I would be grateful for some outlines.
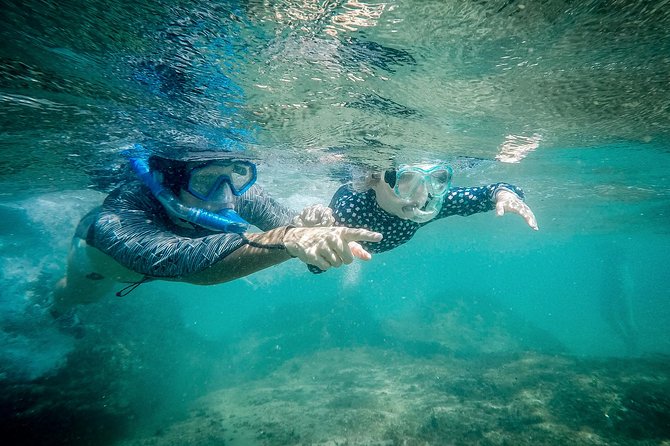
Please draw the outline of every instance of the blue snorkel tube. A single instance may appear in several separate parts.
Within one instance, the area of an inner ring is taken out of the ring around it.
[[[170,214],[193,224],[218,232],[229,232],[241,234],[247,231],[250,224],[243,219],[233,209],[225,209],[216,213],[200,208],[186,206],[175,196],[173,192],[155,180],[148,163],[148,151],[140,144],[135,143],[132,148],[123,151],[124,156],[128,158],[131,168],[139,178],[151,191],[154,196]]]

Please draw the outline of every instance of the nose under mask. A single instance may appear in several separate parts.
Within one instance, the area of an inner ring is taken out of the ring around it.
[[[211,211],[215,212],[219,212],[225,210],[234,208],[234,195],[228,184],[224,183],[220,186],[218,191],[209,199],[205,203],[205,207]]]

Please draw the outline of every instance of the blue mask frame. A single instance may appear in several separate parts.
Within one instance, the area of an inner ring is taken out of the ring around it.
[[[210,201],[219,189],[225,182],[229,186],[232,192],[236,196],[240,196],[250,188],[257,181],[257,168],[255,164],[249,161],[235,160],[228,162],[223,162],[223,164],[228,165],[238,164],[247,167],[251,172],[250,179],[242,185],[236,184],[229,174],[221,174],[216,180],[208,189],[206,194],[196,191],[191,184],[191,179],[196,172],[209,167],[222,161],[212,161],[201,165],[192,169],[189,175],[189,180],[187,186],[187,191],[197,198],[204,201]]]

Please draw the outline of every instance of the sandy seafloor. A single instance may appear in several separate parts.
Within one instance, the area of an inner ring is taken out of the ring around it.
[[[667,360],[583,360],[561,355],[545,355],[529,352],[510,355],[485,355],[464,359],[440,356],[429,359],[420,359],[376,348],[358,348],[323,351],[290,361],[265,378],[213,392],[197,401],[187,418],[149,437],[121,442],[123,446],[148,445],[290,445],[307,444],[330,445],[423,445],[427,444],[510,445],[670,445],[670,387]]]
[[[154,311],[157,326],[139,336],[130,315],[141,301],[121,301],[108,306],[98,322],[91,309],[87,335],[69,356],[67,364],[55,375],[3,389],[2,431],[25,444],[114,445],[118,446],[227,445],[670,445],[670,362],[666,356],[597,359],[568,355],[558,343],[552,348],[548,334],[478,305],[438,304],[431,307],[434,317],[423,322],[386,319],[379,326],[380,337],[360,337],[362,319],[351,320],[350,309],[334,307],[332,313],[272,332],[265,327],[249,331],[217,353],[187,330],[181,329],[168,305]],[[303,346],[286,352],[297,333]],[[189,386],[209,382],[206,390]],[[176,407],[172,415],[167,412],[171,403]],[[114,313],[114,324],[104,322]]]

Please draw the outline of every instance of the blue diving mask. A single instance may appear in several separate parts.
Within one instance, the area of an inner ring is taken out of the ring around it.
[[[214,160],[198,166],[192,169],[189,175],[189,179],[187,188],[188,192],[203,201],[209,201],[215,199],[223,185],[227,184],[234,195],[239,196],[248,190],[255,182],[257,178],[257,172],[256,165],[250,161],[230,160]]]
[[[128,158],[131,167],[136,174],[169,213],[174,216],[202,227],[215,231],[243,233],[251,226],[232,209],[223,209],[217,213],[197,207],[188,206],[181,202],[169,188],[157,181],[149,166],[147,150],[141,144],[134,144],[132,148],[124,151],[124,155]],[[254,165],[253,174],[253,180],[245,187],[238,187],[242,183],[236,182],[235,186],[231,185],[231,190],[242,193],[248,189],[255,180],[256,171]],[[224,182],[217,180],[218,186],[212,185],[211,189],[217,190]],[[211,196],[208,192],[205,196]]]
[[[423,206],[412,204],[403,207],[403,211],[411,216],[407,218],[419,223],[425,223],[436,217],[440,211],[445,197],[450,187],[453,172],[450,166],[442,164],[414,164],[401,166],[396,170],[390,170],[385,173],[384,179],[389,185],[399,200],[410,202],[425,191],[427,196]]]

